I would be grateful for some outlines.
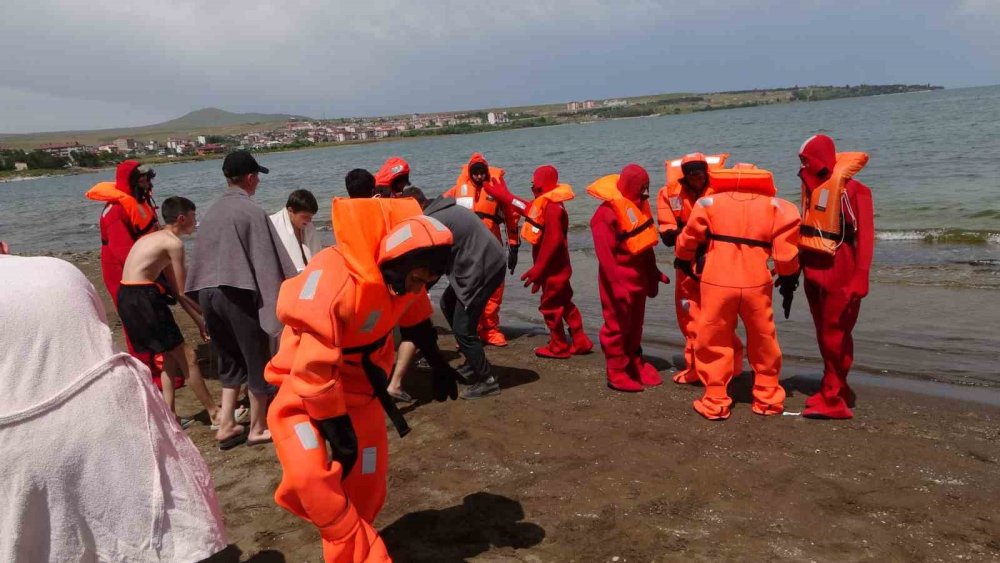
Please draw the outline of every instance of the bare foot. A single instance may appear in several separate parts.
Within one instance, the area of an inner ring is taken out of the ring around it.
[[[271,434],[269,430],[265,430],[259,434],[248,434],[247,441],[247,445],[252,446],[260,444],[270,443],[272,440]]]

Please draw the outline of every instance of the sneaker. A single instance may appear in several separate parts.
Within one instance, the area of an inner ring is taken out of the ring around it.
[[[472,400],[500,394],[500,388],[498,383],[494,377],[490,376],[485,380],[474,384],[466,388],[461,395],[461,399]]]

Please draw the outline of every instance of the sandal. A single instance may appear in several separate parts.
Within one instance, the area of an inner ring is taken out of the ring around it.
[[[225,451],[233,448],[247,441],[250,428],[244,427],[241,433],[230,437],[224,440],[218,442],[218,446],[219,450]]]

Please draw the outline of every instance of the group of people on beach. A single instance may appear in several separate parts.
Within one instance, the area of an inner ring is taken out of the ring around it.
[[[388,462],[386,414],[401,437],[410,429],[395,403],[413,401],[402,385],[404,374],[417,357],[429,368],[434,400],[475,399],[500,394],[500,384],[483,347],[507,345],[499,320],[506,277],[516,271],[521,240],[531,243],[533,264],[519,277],[533,293],[541,291],[539,308],[549,333],[548,342],[534,351],[538,357],[561,361],[593,350],[580,310],[573,303],[566,203],[575,193],[551,164],[535,169],[529,198],[511,193],[504,172],[476,152],[460,170],[455,185],[433,200],[410,183],[410,163],[393,156],[375,174],[356,168],[345,177],[348,198],[333,198],[331,216],[335,245],[323,249],[311,221],[320,208],[313,193],[300,189],[290,193],[285,207],[270,215],[252,199],[266,169],[246,150],[229,153],[221,166],[228,188],[198,219],[195,203],[175,195],[155,207],[152,168],[130,160],[118,165],[115,182],[98,183],[86,196],[106,204],[100,220],[102,273],[135,360],[108,364],[110,372],[145,365],[162,390],[164,412],[173,412],[174,389],[185,379],[206,410],[221,449],[273,442],[284,473],[274,498],[280,506],[318,526],[327,561],[388,560],[388,555],[372,524],[385,499]],[[816,134],[800,148],[801,207],[777,197],[772,173],[745,162],[726,167],[729,154],[692,153],[665,162],[666,181],[652,210],[649,173],[636,163],[594,181],[586,191],[600,201],[591,221],[603,318],[599,341],[606,360],[607,387],[634,393],[663,383],[659,370],[644,360],[641,345],[646,304],[670,278],[656,266],[655,245],[674,247],[675,303],[686,365],[671,376],[674,382],[705,387],[693,408],[706,419],[723,420],[731,416],[730,380],[742,372],[744,350],[753,372],[753,412],[766,416],[783,413],[785,393],[780,384],[781,358],[772,312],[772,291],[779,288],[786,318],[802,272],[825,368],[820,390],[807,400],[804,417],[851,418],[854,395],[846,380],[853,356],[851,333],[867,290],[874,240],[874,219],[870,190],[852,177],[868,162],[865,153],[837,153],[831,138]],[[218,405],[206,387],[194,351],[186,345],[169,307],[176,304],[186,310],[217,354],[222,395]],[[438,303],[465,361],[455,368],[441,355],[428,291],[444,275],[449,282]],[[197,228],[193,260],[187,265],[181,238]],[[735,332],[740,319],[747,331],[745,347]],[[202,544],[216,546],[219,538],[202,533]],[[240,392],[246,386],[249,409],[240,406]],[[214,502],[211,491],[188,496]],[[208,475],[203,461],[193,469]]]

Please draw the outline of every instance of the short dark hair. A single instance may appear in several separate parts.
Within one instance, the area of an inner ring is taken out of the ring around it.
[[[422,209],[427,207],[429,201],[421,189],[413,186],[408,186],[401,191],[399,197],[402,198],[413,198],[420,205]]]
[[[160,207],[160,211],[165,224],[174,224],[179,216],[196,210],[195,204],[189,199],[179,196],[172,196],[163,201]]]
[[[375,192],[375,177],[367,170],[358,168],[350,171],[345,178],[346,189],[350,198],[370,198],[374,196]]]
[[[304,212],[315,214],[318,212],[318,204],[316,198],[309,190],[303,189],[299,189],[290,193],[286,203],[286,208],[290,208],[293,213]]]

